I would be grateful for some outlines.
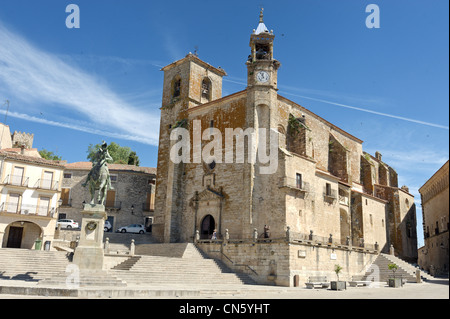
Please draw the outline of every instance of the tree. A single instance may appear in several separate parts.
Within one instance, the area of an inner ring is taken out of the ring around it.
[[[107,148],[110,155],[113,159],[113,164],[125,164],[139,166],[139,159],[136,152],[132,151],[130,147],[123,147],[118,144],[112,141]],[[87,159],[91,161],[93,160],[97,151],[101,147],[101,143],[96,145],[90,144],[88,147],[87,155]]]
[[[57,155],[52,152],[45,149],[43,149],[38,153],[40,154],[42,158],[49,160],[61,161],[62,159],[61,157]]]
[[[140,166],[139,165],[139,158],[136,153],[137,152],[132,151],[129,156],[128,161],[128,165]]]

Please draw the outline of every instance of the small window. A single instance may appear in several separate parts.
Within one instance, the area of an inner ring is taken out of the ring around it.
[[[331,196],[331,185],[330,183],[326,183],[326,194],[327,196]]]
[[[111,182],[117,182],[118,178],[118,176],[116,175],[110,175],[110,178]]]
[[[63,175],[64,179],[71,179],[72,177],[72,173],[64,173]]]
[[[173,90],[173,98],[179,97],[181,94],[181,79],[177,79],[176,81],[175,79]]]
[[[298,189],[302,189],[303,188],[302,185],[303,187],[302,180],[302,174],[298,173],[296,175],[296,186]]]

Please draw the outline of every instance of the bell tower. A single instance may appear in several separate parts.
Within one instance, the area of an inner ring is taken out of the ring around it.
[[[258,26],[252,33],[250,37],[250,44],[251,52],[246,63],[248,72],[247,77],[247,113],[248,125],[254,129],[257,146],[257,160],[247,169],[250,180],[249,194],[250,196],[249,219],[250,228],[262,229],[267,222],[267,217],[265,213],[272,204],[278,202],[267,186],[276,184],[279,179],[278,170],[278,161],[272,158],[278,159],[278,145],[274,140],[278,141],[278,135],[272,135],[278,125],[279,117],[278,103],[277,72],[281,65],[274,57],[274,42],[275,36],[273,31],[269,31],[264,22],[263,9],[261,9]],[[270,162],[266,160],[270,153]]]
[[[259,23],[256,30],[255,28],[251,34],[250,41],[251,53],[248,58],[247,64],[248,72],[248,87],[250,88],[254,86],[265,86],[277,90],[277,70],[281,65],[278,61],[274,59],[274,47],[273,45],[275,37],[273,30],[269,31],[264,23],[263,9],[261,9]]]

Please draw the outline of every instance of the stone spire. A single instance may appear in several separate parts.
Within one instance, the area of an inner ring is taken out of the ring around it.
[[[255,36],[256,35],[263,33],[269,33],[269,32],[263,21],[263,16],[264,8],[261,8],[259,24],[257,28],[254,32]]]

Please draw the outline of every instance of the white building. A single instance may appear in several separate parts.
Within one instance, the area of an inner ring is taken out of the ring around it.
[[[28,155],[24,149],[1,149],[0,154],[0,248],[23,248],[27,249],[36,248],[36,242],[40,242],[42,250],[46,241],[52,242],[54,236],[61,190],[61,182],[63,177],[64,163],[44,159],[39,156]]]

